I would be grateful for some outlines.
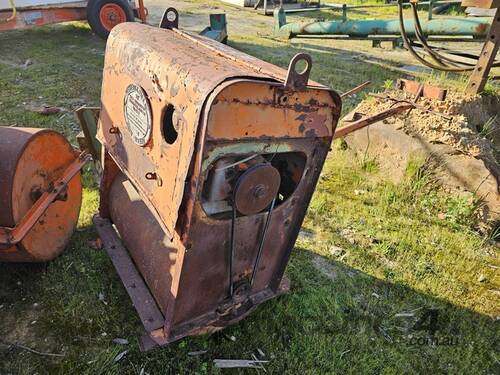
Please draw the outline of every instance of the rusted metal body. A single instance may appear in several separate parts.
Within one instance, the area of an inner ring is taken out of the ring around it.
[[[75,2],[76,6],[72,7],[49,7],[30,9],[26,9],[18,10],[14,15],[12,10],[5,11],[5,10],[0,11],[0,31],[4,31],[18,29],[22,29],[50,24],[73,21],[80,20],[85,20],[87,15],[87,11],[85,7],[86,2]]]
[[[185,336],[218,330],[245,317],[260,303],[288,290],[284,271],[333,137],[341,108],[340,98],[334,91],[308,80],[311,63],[309,55],[301,55],[292,60],[289,72],[203,37],[176,30],[177,14],[167,10],[162,25],[173,29],[164,29],[129,23],[117,26],[111,33],[106,49],[98,137],[104,147],[100,211],[94,221],[105,246],[139,314],[147,333],[142,342],[144,349],[169,343]],[[300,59],[308,63],[304,71],[298,72],[295,65]],[[116,226],[121,242],[111,225]]]
[[[17,29],[23,29],[51,24],[88,19],[89,13],[89,6],[93,0],[78,0],[72,1],[64,0],[58,1],[46,0],[32,0],[22,1],[20,4],[15,1],[10,1],[7,7],[7,1],[0,2],[0,31],[5,31]],[[110,1],[100,8],[99,14],[101,23],[108,31],[118,23],[128,21],[125,13],[116,1]],[[145,24],[148,12],[144,5],[143,0],[132,1],[126,0],[125,5],[129,5],[133,12],[133,16]]]
[[[396,82],[396,88],[412,94],[418,95],[427,98],[439,100],[444,101],[447,95],[447,90],[437,86],[426,84],[421,84],[420,82],[404,79],[398,79]]]
[[[52,130],[41,129],[0,127],[0,262],[39,262],[53,259],[65,248],[77,223],[81,202],[81,193],[80,170],[89,158],[85,155],[79,155],[62,135]]]

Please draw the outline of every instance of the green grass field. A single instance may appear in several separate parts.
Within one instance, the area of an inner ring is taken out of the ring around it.
[[[84,200],[78,227],[68,248],[58,259],[46,264],[0,264],[0,374],[150,374],[223,373],[213,365],[213,358],[249,359],[253,356],[270,361],[264,366],[269,374],[496,374],[500,373],[498,247],[492,239],[495,235],[476,232],[476,202],[442,192],[432,179],[432,174],[418,159],[408,165],[404,181],[399,184],[390,183],[378,170],[377,161],[357,157],[337,143],[329,156],[287,271],[291,281],[291,293],[260,306],[254,314],[240,323],[211,336],[188,338],[146,354],[139,351],[136,338],[141,332],[140,322],[107,256],[93,245],[96,235],[90,220],[98,205],[98,191],[89,167],[85,173]],[[61,131],[74,143],[78,127],[72,111],[82,104],[98,105],[105,43],[91,34],[86,24],[72,25],[0,34],[0,126],[50,127]],[[230,35],[233,47],[283,67],[302,48],[314,56],[313,78],[342,92],[366,80],[372,80],[372,90],[382,90],[385,81],[397,78],[398,73],[353,58],[354,53],[340,48],[295,44],[265,36]],[[42,116],[29,110],[30,105],[58,105],[66,110],[53,116]],[[345,110],[353,107],[362,97],[356,96],[345,103]],[[39,355],[24,349],[20,345],[39,351],[65,356]],[[129,345],[114,344],[114,338],[127,338]],[[263,370],[233,370],[226,373],[250,373]],[[206,354],[191,357],[188,353],[206,349]],[[128,351],[121,360],[115,361],[116,355]]]

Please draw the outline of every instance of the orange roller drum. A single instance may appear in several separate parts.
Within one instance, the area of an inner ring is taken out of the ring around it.
[[[87,158],[74,150],[69,142],[58,132],[46,129],[0,127],[0,262],[39,262],[51,260],[61,253],[67,245],[78,221],[82,197],[80,170]]]

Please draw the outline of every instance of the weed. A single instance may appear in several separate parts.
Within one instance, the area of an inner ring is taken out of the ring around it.
[[[477,213],[481,205],[481,200],[474,196],[452,196],[447,199],[446,219],[451,225],[460,226],[467,226],[473,228],[477,223]]]
[[[393,88],[394,84],[394,81],[392,80],[385,80],[383,86],[385,90],[389,90]]]
[[[496,83],[495,85],[491,79],[488,79],[481,93],[482,96],[498,96],[500,93],[500,88]]]
[[[500,223],[495,223],[497,224],[493,226],[493,228],[488,235],[487,239],[491,241],[495,241],[500,242]]]
[[[496,131],[495,124],[497,120],[498,116],[499,115],[496,115],[488,119],[481,129],[479,135],[485,138],[488,138],[492,133]]]
[[[363,158],[363,159],[360,163],[360,168],[364,171],[370,173],[374,173],[378,171],[379,169],[379,165],[378,161],[374,158]]]

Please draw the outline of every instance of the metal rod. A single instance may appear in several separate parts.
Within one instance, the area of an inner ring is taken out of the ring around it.
[[[336,139],[344,137],[350,133],[385,119],[389,117],[393,116],[406,110],[413,109],[414,105],[411,103],[404,103],[398,106],[390,108],[389,109],[369,117],[361,119],[348,125],[343,127],[336,130],[334,135],[334,139]]]
[[[287,14],[300,13],[315,12],[323,10],[341,10],[344,18],[347,14],[347,10],[361,9],[372,8],[379,8],[396,7],[398,4],[378,4],[356,5],[351,5],[339,3],[338,4],[332,3],[325,3],[317,7],[298,8],[290,9],[283,9],[283,12]],[[462,0],[455,0],[451,1],[432,1],[432,5],[455,4],[460,4]],[[264,15],[271,15],[273,11],[268,11],[266,4],[264,7]],[[426,2],[419,2],[418,5],[431,5],[431,0]],[[409,6],[411,3],[404,3],[404,6]]]
[[[417,60],[424,65],[433,69],[454,72],[460,72],[472,69],[469,67],[452,67],[448,66],[436,65],[426,60],[416,52],[409,37],[408,38],[409,34],[406,30],[408,21],[404,20],[403,9],[402,4],[402,0],[398,0],[398,18],[400,34],[404,42],[404,46],[410,53]],[[420,30],[422,35],[424,34],[428,34],[430,33]],[[428,21],[427,24],[437,21],[435,20],[431,21]]]
[[[472,73],[467,86],[465,92],[472,95],[479,93],[483,90],[488,78],[491,67],[495,65],[494,62],[500,46],[500,6],[496,11],[488,36],[482,50],[477,64]]]
[[[401,30],[399,19],[389,20],[367,20],[327,21],[307,23],[286,23],[286,18],[284,13],[277,13],[275,16],[275,31],[290,38],[299,35],[346,35],[351,36],[366,37],[370,35],[401,35]],[[486,17],[478,17],[473,19],[457,18],[440,18],[422,22],[422,31],[425,35],[454,36],[467,36],[482,37],[486,36],[490,23],[491,19]],[[415,23],[412,19],[404,20],[404,28],[407,35],[414,36]]]
[[[347,9],[354,9],[371,8],[375,8],[394,7],[398,6],[397,3],[391,4],[378,4],[356,5],[339,4],[329,3],[325,3],[324,6],[332,9],[342,9],[343,5],[346,5]],[[449,1],[432,1],[433,5],[448,4],[459,4],[463,1],[459,0],[451,0]],[[425,2],[419,2],[418,5],[430,5],[431,1],[427,1]],[[403,6],[410,6],[410,3],[404,3]]]
[[[355,87],[340,95],[341,98],[343,98],[356,93],[362,90],[371,83],[371,81],[367,81]]]

